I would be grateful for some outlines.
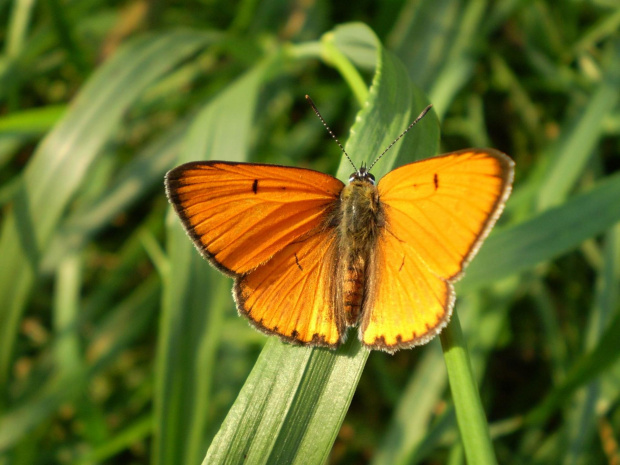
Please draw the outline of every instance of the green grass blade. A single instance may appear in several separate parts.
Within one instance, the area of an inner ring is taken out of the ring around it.
[[[539,263],[552,259],[576,247],[584,241],[606,230],[620,220],[620,211],[617,207],[617,201],[620,197],[620,175],[616,174],[601,181],[587,192],[576,195],[560,206],[548,210],[531,219],[516,226],[496,232],[486,241],[479,254],[469,267],[461,285],[470,289],[528,269]]]
[[[368,99],[368,89],[363,79],[355,67],[352,61],[352,55],[355,57],[360,57],[361,53],[370,51],[375,52],[373,45],[372,37],[368,35],[368,28],[360,23],[359,25],[349,25],[338,28],[332,33],[328,33],[323,36],[321,41],[322,49],[321,56],[324,62],[336,68],[347,83],[349,87],[353,92],[359,104],[361,105]]]
[[[21,51],[26,38],[35,3],[27,0],[18,0],[12,3],[11,12],[8,22],[7,33],[7,37],[5,45],[5,51],[7,56],[12,57],[18,55]],[[8,6],[3,7],[8,9]]]
[[[20,112],[16,112],[0,118],[0,134],[5,134],[13,136],[19,136],[22,138],[40,136],[48,131],[59,121],[66,111],[66,105],[51,105],[43,108],[31,109]]]
[[[46,246],[64,210],[99,150],[117,128],[121,117],[128,107],[147,86],[182,60],[205,45],[209,37],[203,34],[180,32],[136,41],[104,66],[82,91],[69,112],[41,144],[24,173],[22,185],[16,195],[12,212],[6,216],[0,236],[0,252],[3,262],[0,272],[0,300],[4,303],[0,315],[0,386],[6,386],[18,324],[32,285],[42,251]]]
[[[461,329],[458,314],[454,312],[449,324],[440,334],[440,338],[444,352],[444,356],[462,442],[467,462],[473,464],[497,464],[483,407],[479,395],[477,385],[469,357],[466,344]]]
[[[210,447],[203,464],[229,463],[286,463],[321,464],[326,460],[354,393],[368,354],[352,332],[349,342],[336,351],[290,346],[272,338],[265,347],[243,389]],[[375,76],[367,105],[359,112],[346,148],[356,163],[372,161],[391,143],[425,106],[425,100],[411,84],[401,63],[381,47],[371,31],[367,29],[368,39],[376,44],[378,60]],[[436,153],[438,144],[438,123],[430,114],[411,135],[407,135],[377,166],[379,175],[389,170],[397,158],[412,161],[415,148],[428,155]],[[353,168],[344,160],[338,173],[339,177],[346,179]],[[334,34],[347,31],[341,27]]]
[[[81,357],[77,323],[78,319],[79,301],[81,286],[81,257],[77,255],[68,255],[60,264],[58,268],[54,310],[54,323],[56,335],[56,343],[54,348],[56,365],[60,372],[73,372],[81,367]]]
[[[359,341],[354,338],[338,350],[339,356],[329,350],[292,346],[271,338],[265,347],[244,387],[209,450],[202,464],[233,463],[297,463],[302,464],[323,463],[329,452],[338,429],[332,426],[341,424],[368,352],[361,348]],[[337,408],[344,404],[345,408]]]
[[[544,209],[561,203],[568,195],[570,191],[581,177],[585,167],[594,150],[598,145],[605,129],[602,122],[616,109],[620,96],[620,39],[609,44],[606,60],[607,67],[604,71],[600,84],[576,119],[574,123],[565,125],[565,129],[558,142],[552,151],[552,161],[548,171],[543,176],[538,197],[538,208]]]
[[[133,158],[114,179],[109,187],[96,198],[83,204],[64,219],[54,234],[42,260],[41,267],[44,271],[53,268],[61,258],[72,251],[81,249],[101,230],[109,225],[115,217],[133,206],[155,186],[161,187],[161,181],[166,171],[172,167],[181,149],[183,138],[189,122],[184,119],[156,139]]]

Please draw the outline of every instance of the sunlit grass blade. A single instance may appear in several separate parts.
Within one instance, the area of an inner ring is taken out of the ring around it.
[[[80,343],[78,335],[78,321],[79,299],[82,282],[81,263],[83,258],[78,255],[68,255],[59,265],[57,275],[56,300],[53,310],[53,314],[56,337],[54,352],[57,369],[61,372],[73,372],[80,368],[81,362]]]
[[[113,133],[127,108],[147,86],[182,60],[208,43],[209,35],[197,33],[182,32],[138,40],[118,54],[103,67],[82,91],[69,112],[41,144],[24,172],[22,185],[16,194],[12,212],[5,217],[0,236],[0,255],[4,258],[0,273],[0,299],[4,304],[0,318],[0,386],[6,386],[18,324],[32,285],[40,258],[67,204],[83,179],[85,173],[100,149]]]
[[[113,180],[111,184],[99,197],[83,204],[68,216],[61,224],[53,236],[42,260],[41,266],[44,270],[52,267],[63,256],[73,250],[80,250],[99,231],[108,226],[114,217],[134,205],[154,186],[161,186],[164,174],[173,164],[181,148],[184,134],[188,126],[188,121],[183,120],[156,139],[135,156]]]
[[[0,134],[7,134],[16,136],[32,138],[43,134],[50,130],[61,118],[66,112],[66,105],[52,105],[52,106],[15,113],[0,118]]]
[[[447,370],[464,452],[468,463],[483,464],[497,464],[489,432],[486,418],[468,353],[467,346],[463,336],[457,312],[455,311],[448,326],[439,335],[444,353]]]

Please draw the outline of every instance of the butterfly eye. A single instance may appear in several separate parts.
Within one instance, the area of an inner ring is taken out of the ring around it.
[[[358,181],[365,181],[369,182],[374,185],[375,185],[375,177],[369,172],[368,172],[366,168],[362,167],[357,171],[353,173],[349,176],[349,182]]]

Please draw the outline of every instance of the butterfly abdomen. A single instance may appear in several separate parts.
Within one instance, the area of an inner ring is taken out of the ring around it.
[[[342,190],[340,198],[340,222],[338,226],[340,265],[340,279],[342,303],[347,324],[352,325],[356,324],[363,306],[368,278],[368,265],[370,257],[375,249],[378,236],[384,222],[382,209],[379,200],[377,189],[373,183],[365,179],[356,179]]]

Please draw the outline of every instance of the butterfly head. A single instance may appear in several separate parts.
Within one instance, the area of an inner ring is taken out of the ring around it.
[[[364,165],[363,165],[349,176],[349,183],[356,181],[364,181],[369,183],[375,186],[375,175],[371,174],[368,168]]]
[[[398,141],[418,122],[425,116],[427,112],[431,109],[432,105],[428,105],[410,125],[384,150],[371,164],[368,168],[363,164],[358,170],[349,155],[329,127],[321,115],[316,106],[310,97],[306,94],[306,98],[310,104],[317,116],[321,121],[328,132],[341,149],[344,154],[356,171],[349,176],[349,183],[352,183],[356,181],[365,182],[375,186],[375,177],[370,173],[370,169],[389,151],[394,144]]]

